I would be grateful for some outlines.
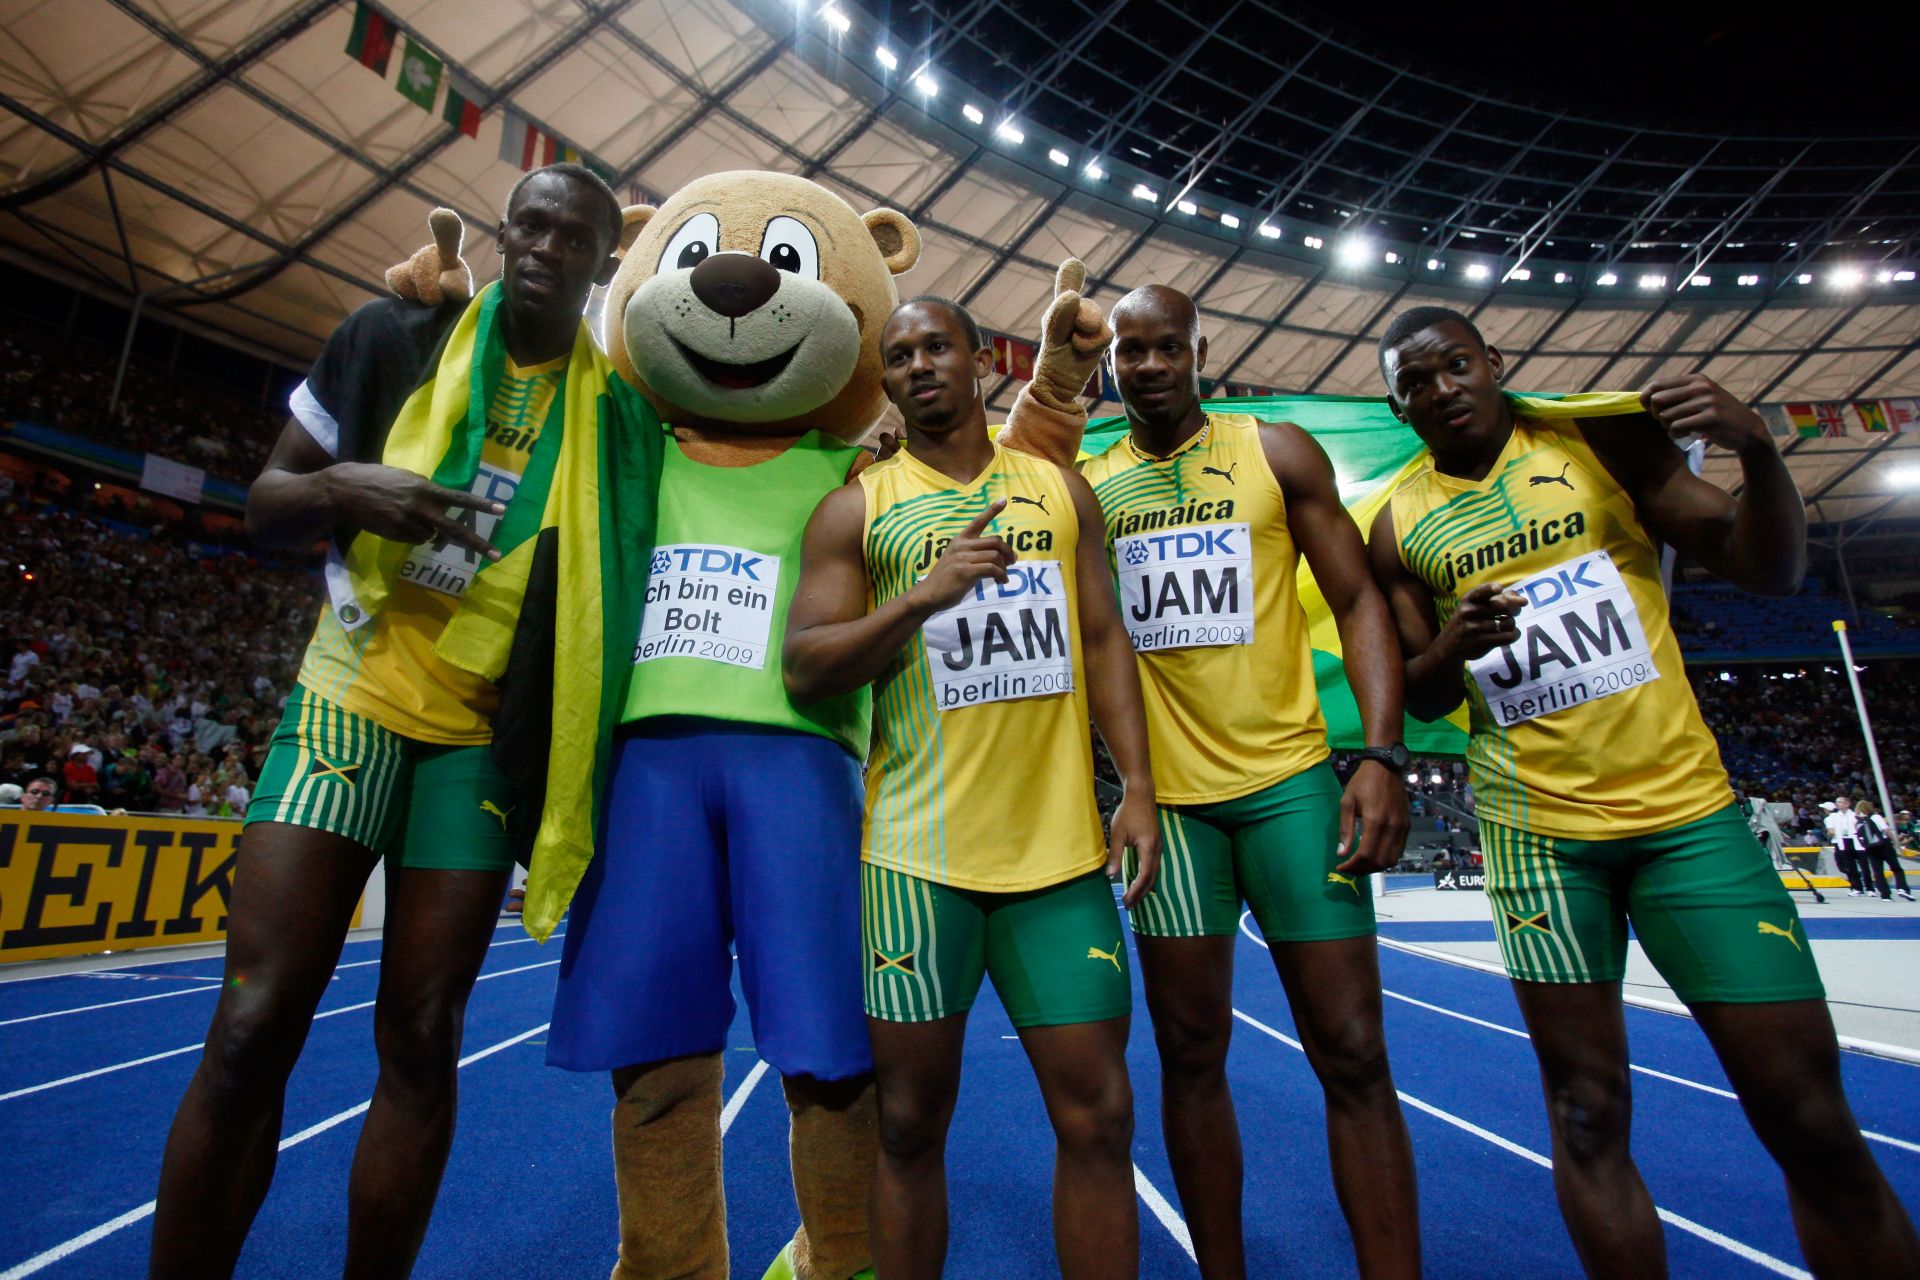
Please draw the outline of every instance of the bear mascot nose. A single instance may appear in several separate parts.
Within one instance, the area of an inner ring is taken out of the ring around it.
[[[690,279],[691,288],[698,299],[716,314],[736,319],[752,312],[773,296],[780,286],[780,272],[762,258],[739,252],[725,252],[708,256],[693,269]]]

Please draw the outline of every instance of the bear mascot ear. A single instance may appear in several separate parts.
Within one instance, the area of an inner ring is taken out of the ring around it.
[[[871,234],[890,273],[897,276],[911,269],[919,259],[922,246],[918,230],[905,214],[883,207],[865,214],[862,219]]]
[[[643,204],[625,207],[622,212],[622,227],[617,248],[614,256],[623,258],[649,222],[657,214],[657,210],[653,205]]]

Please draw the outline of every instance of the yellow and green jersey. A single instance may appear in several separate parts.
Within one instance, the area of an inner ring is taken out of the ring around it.
[[[1081,467],[1100,501],[1124,619],[1138,659],[1158,799],[1165,804],[1206,804],[1244,797],[1308,768],[1329,756],[1327,734],[1319,703],[1308,625],[1295,585],[1299,552],[1289,530],[1284,497],[1262,450],[1258,421],[1248,415],[1211,413],[1202,429],[1166,458],[1146,454],[1126,434]]]
[[[865,500],[863,539],[871,609],[904,593],[926,576],[948,542],[998,498],[1009,504],[987,529],[1008,541],[1018,555],[1005,583],[983,578],[960,603],[933,616],[888,666],[875,689],[875,743],[868,767],[862,857],[871,864],[958,888],[1006,892],[1046,887],[1102,865],[1106,853],[1094,799],[1091,743],[1077,604],[1077,519],[1066,477],[1052,464],[997,446],[991,463],[969,483],[956,482],[903,451],[859,476]]]
[[[1629,497],[1590,449],[1577,422],[1516,419],[1513,433],[1485,478],[1477,482],[1438,473],[1428,464],[1394,491],[1389,506],[1401,562],[1432,591],[1443,626],[1467,589],[1492,582],[1525,596],[1518,640],[1468,664],[1465,680],[1470,722],[1469,757],[1480,819],[1549,836],[1615,838],[1668,830],[1726,807],[1731,789],[1714,740],[1699,714],[1670,625],[1658,551]]]
[[[432,652],[481,561],[473,552],[437,538],[414,547],[394,580],[390,602],[372,620],[350,631],[330,609],[321,612],[298,678],[301,685],[333,704],[360,715],[405,738],[450,746],[491,743],[499,693],[496,684],[445,662]],[[508,360],[491,401],[474,494],[510,504],[564,381],[567,360],[563,358],[525,369]],[[451,513],[488,538],[502,517],[462,508]]]

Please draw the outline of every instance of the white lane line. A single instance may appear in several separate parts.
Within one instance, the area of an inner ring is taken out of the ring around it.
[[[1135,1163],[1133,1168],[1136,1191],[1149,1210],[1181,1247],[1190,1259],[1198,1262],[1189,1230],[1179,1213]]]
[[[153,1214],[157,1203],[150,1201],[30,1258],[0,1273],[0,1280],[21,1280]],[[277,1149],[283,1152],[366,1112],[371,1104],[369,1099],[282,1139]],[[524,1041],[547,1030],[551,1024],[544,1023],[460,1059],[457,1066],[462,1068]]]
[[[1809,1272],[1667,1209],[1655,1206],[1661,1220],[1776,1274],[1802,1280],[1813,1280]],[[1398,1097],[1407,1105],[1456,1127],[1501,1149],[1550,1170],[1553,1164],[1548,1157],[1400,1090],[1396,1090]],[[1301,1049],[1300,1043],[1235,1008],[1234,1017],[1296,1049]]]
[[[184,1054],[202,1050],[205,1044],[201,1041],[196,1043],[17,1089],[0,1094],[0,1103],[6,1101]],[[556,959],[480,975],[475,983],[557,965],[562,961]],[[369,1000],[316,1013],[311,1020],[316,1021],[372,1007],[377,1001]]]
[[[721,1133],[724,1137],[755,1088],[769,1069],[769,1064],[761,1059],[753,1068],[725,1104],[720,1121]]]
[[[63,1016],[135,1004],[177,996],[218,990],[223,981],[220,977],[192,978],[197,982],[212,984],[64,1009],[0,1020],[0,1027],[10,1026]],[[380,958],[353,962],[336,966],[334,972],[380,964]],[[491,943],[488,949],[534,941],[530,936]],[[557,939],[565,936],[563,931],[552,936]],[[114,974],[122,977],[147,976]]]

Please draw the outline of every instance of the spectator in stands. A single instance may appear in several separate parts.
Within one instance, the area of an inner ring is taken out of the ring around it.
[[[1882,900],[1891,900],[1885,872],[1890,869],[1900,897],[1909,902],[1914,901],[1897,851],[1894,828],[1885,816],[1876,812],[1872,801],[1863,799],[1856,808],[1859,831],[1863,850],[1862,859],[1863,870],[1871,888],[1877,890]]]
[[[69,799],[77,803],[92,803],[97,801],[100,789],[97,769],[92,762],[92,748],[81,742],[69,748],[63,770],[65,789]]]
[[[189,786],[182,755],[176,752],[167,758],[154,774],[154,787],[157,810],[163,813],[181,813],[185,811]]]
[[[20,803],[22,809],[33,811],[52,811],[57,803],[58,789],[55,779],[45,774],[29,779],[23,791]]]

